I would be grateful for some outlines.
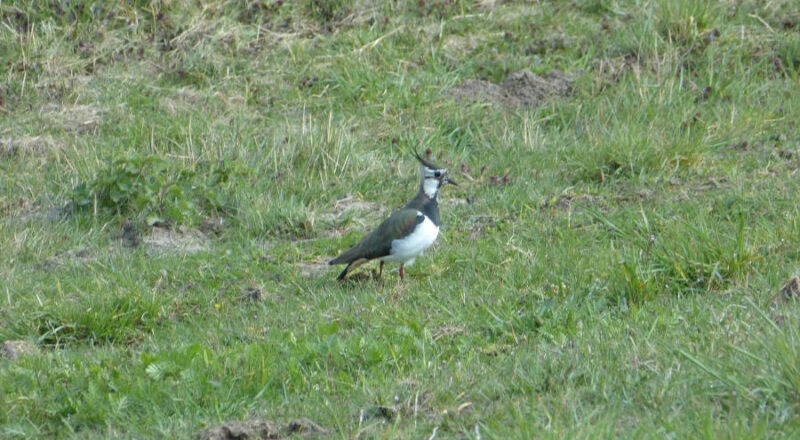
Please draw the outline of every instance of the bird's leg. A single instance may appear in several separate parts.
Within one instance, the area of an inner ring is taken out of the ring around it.
[[[382,274],[382,272],[384,265],[384,261],[380,261],[379,268],[379,270],[378,277],[376,278],[380,279]]]
[[[405,265],[401,264],[399,269],[399,273],[401,280],[404,280],[405,275],[404,266]]]

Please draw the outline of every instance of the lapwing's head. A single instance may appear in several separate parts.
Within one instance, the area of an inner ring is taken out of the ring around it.
[[[415,155],[421,164],[422,178],[422,189],[428,197],[436,199],[440,186],[448,183],[457,186],[457,183],[448,176],[448,172],[446,168],[437,165],[425,159],[415,152]]]

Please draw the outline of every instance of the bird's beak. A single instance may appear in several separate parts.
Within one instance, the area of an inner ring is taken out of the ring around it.
[[[453,184],[451,185],[458,186],[457,182],[456,182],[448,176],[446,179],[446,183]]]

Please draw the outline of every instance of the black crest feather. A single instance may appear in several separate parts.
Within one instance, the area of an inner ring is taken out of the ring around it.
[[[419,154],[416,150],[414,154],[417,159],[422,165],[426,167],[434,170],[441,169],[445,169],[444,167],[434,164],[421,156]]]

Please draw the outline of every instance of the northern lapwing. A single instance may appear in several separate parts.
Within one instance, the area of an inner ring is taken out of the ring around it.
[[[400,262],[399,274],[402,280],[405,275],[404,266],[412,264],[415,258],[419,256],[435,242],[439,233],[440,218],[437,198],[440,188],[445,184],[457,185],[457,183],[448,177],[447,169],[434,164],[414,153],[421,165],[422,178],[418,193],[404,208],[394,213],[380,224],[377,228],[362,238],[355,246],[329,261],[329,265],[348,264],[337,279],[343,281],[352,270],[365,263],[376,259],[380,261],[378,277],[382,274],[384,262]]]

